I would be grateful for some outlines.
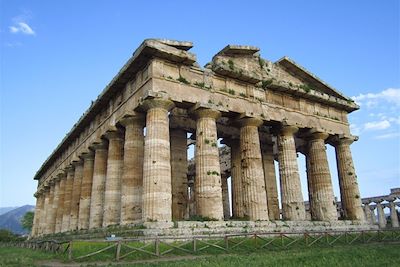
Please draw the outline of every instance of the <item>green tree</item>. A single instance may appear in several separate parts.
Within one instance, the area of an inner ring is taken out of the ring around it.
[[[23,228],[29,230],[27,231],[31,231],[33,224],[34,212],[30,211],[28,212],[26,212],[21,221],[22,226]]]

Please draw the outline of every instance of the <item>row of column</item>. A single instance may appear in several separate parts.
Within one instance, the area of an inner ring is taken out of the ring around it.
[[[384,211],[384,209],[381,203],[377,203],[376,205],[370,205],[366,204],[364,205],[364,209],[365,219],[373,225],[378,224],[380,228],[384,228],[387,227],[387,220]],[[396,204],[392,201],[390,201],[388,205],[390,210],[390,216],[391,226],[394,227],[399,227],[399,221],[398,214],[396,208]],[[375,211],[374,213],[375,207],[377,210],[377,218],[375,215]]]
[[[170,100],[153,99],[144,101],[142,108],[146,111],[146,137],[143,136],[144,118],[138,116],[125,118],[119,123],[125,127],[124,137],[117,128],[106,133],[102,141],[92,145],[90,150],[83,154],[37,194],[37,209],[34,222],[34,235],[62,232],[80,229],[89,229],[118,224],[128,224],[140,221],[163,221],[180,220],[188,216],[187,208],[188,196],[186,171],[187,161],[186,132],[178,129],[169,130],[169,112],[174,105]],[[260,142],[258,128],[263,122],[258,119],[245,117],[236,121],[240,129],[240,137],[238,141],[232,140],[232,171],[233,205],[234,216],[255,220],[279,219],[279,209],[271,144]],[[195,151],[196,177],[194,187],[192,191],[196,214],[203,217],[221,220],[227,215],[227,201],[223,194],[227,187],[221,177],[216,120],[222,115],[218,111],[206,108],[196,108],[191,111],[196,120],[196,147]],[[276,132],[279,152],[280,189],[281,191],[283,220],[305,220],[305,211],[300,182],[294,138],[297,128],[286,125]],[[325,149],[326,133],[314,133],[310,136],[307,157],[310,198],[313,218],[317,220],[336,220],[336,213],[331,180]],[[341,139],[337,141],[336,150],[342,199],[348,219],[362,220],[363,216],[358,188],[349,146],[350,142]]]

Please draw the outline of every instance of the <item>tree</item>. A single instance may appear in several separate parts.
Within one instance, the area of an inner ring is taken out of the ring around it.
[[[21,221],[22,227],[27,230],[30,231],[31,231],[33,224],[34,212],[30,211],[26,212]]]

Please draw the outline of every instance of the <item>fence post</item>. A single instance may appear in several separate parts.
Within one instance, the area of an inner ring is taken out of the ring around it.
[[[193,241],[193,251],[196,252],[197,252],[197,246],[196,239],[194,236]]]
[[[71,241],[73,240],[69,241],[68,254],[68,258],[71,262],[72,258],[72,244],[74,243]]]
[[[159,245],[159,241],[158,236],[155,240],[155,252],[157,256],[160,256]]]
[[[226,250],[228,250],[229,249],[228,236],[226,235],[224,236],[225,246]]]
[[[118,241],[117,244],[116,249],[116,253],[115,257],[116,261],[119,261],[120,257],[121,242],[122,241]]]

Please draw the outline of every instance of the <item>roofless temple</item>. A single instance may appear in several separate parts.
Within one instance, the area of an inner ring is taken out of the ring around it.
[[[189,52],[192,42],[149,39],[144,41],[116,76],[92,104],[41,167],[33,179],[38,180],[36,209],[32,236],[36,237],[45,235],[79,230],[87,232],[99,228],[145,225],[147,229],[161,229],[166,233],[193,231],[194,219],[200,218],[211,223],[203,231],[238,229],[244,225],[263,231],[295,230],[331,229],[369,229],[373,227],[365,219],[350,146],[357,139],[350,133],[347,114],[359,108],[355,103],[288,58],[273,62],[261,58],[257,47],[228,45],[213,57],[212,61],[202,68],[197,64],[195,55]],[[334,146],[339,177],[342,217],[339,221],[325,145]],[[309,208],[306,212],[299,174],[297,153],[303,153],[306,159]],[[188,161],[188,147],[195,144],[194,160]],[[224,167],[220,150],[230,161],[229,168]],[[279,163],[279,174],[275,173],[274,160]],[[279,204],[278,189],[281,196]]]

